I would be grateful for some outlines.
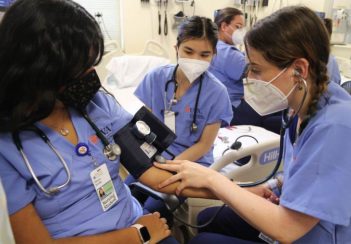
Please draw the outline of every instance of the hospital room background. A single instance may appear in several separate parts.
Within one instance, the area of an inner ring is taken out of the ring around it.
[[[331,50],[338,63],[341,74],[342,83],[351,79],[351,0],[323,0],[319,1],[311,0],[212,0],[102,0],[98,1],[84,0],[75,0],[86,8],[97,20],[104,34],[106,54],[101,64],[97,67],[98,73],[103,83],[106,84],[106,80],[111,73],[119,68],[117,76],[129,77],[118,84],[118,88],[135,87],[145,73],[155,66],[170,62],[176,63],[176,54],[174,46],[176,42],[177,28],[186,17],[197,15],[213,18],[215,10],[230,6],[241,9],[245,14],[245,22],[247,30],[258,20],[285,6],[301,4],[311,8],[319,15],[333,20],[333,33],[331,37]],[[0,0],[0,20],[7,6],[14,0]],[[131,72],[137,66],[129,67],[135,59],[142,64],[136,75]],[[136,59],[136,56],[156,56],[168,59]],[[118,62],[111,63],[111,58],[128,55]],[[122,105],[124,97],[120,97]],[[243,46],[238,47],[243,50]],[[131,61],[129,56],[133,56]],[[123,66],[123,72],[120,71]],[[110,62],[110,66],[106,67]]]
[[[177,28],[186,18],[195,15],[203,16],[213,19],[215,10],[227,7],[234,7],[244,11],[246,28],[248,30],[258,20],[285,6],[301,4],[310,8],[323,18],[330,18],[333,22],[333,32],[331,38],[331,50],[337,61],[341,75],[341,85],[351,83],[351,0],[345,0],[205,0],[74,0],[84,7],[96,18],[104,35],[105,41],[105,53],[100,64],[96,68],[97,72],[104,87],[114,95],[119,103],[129,112],[133,114],[143,105],[133,94],[137,86],[147,72],[160,65],[177,62],[175,47],[177,36]],[[241,158],[254,151],[257,159],[276,163],[279,150],[279,135],[260,128],[244,126],[239,131],[221,130],[215,140],[214,157],[218,158],[223,155],[235,138],[241,138],[244,147],[248,147],[247,151],[242,151],[238,154],[233,153],[221,159],[212,167],[216,170],[221,170],[230,177],[244,181],[249,181],[261,179],[263,175],[269,175],[272,169],[272,164],[262,166],[259,171],[247,173],[246,168],[234,171],[230,168],[222,169],[223,166],[233,161],[233,157]],[[178,209],[178,215],[187,218],[187,222],[196,223],[196,214],[202,209],[213,204],[208,202],[202,202],[191,198],[188,202],[188,209]],[[178,222],[180,228],[173,229],[183,233],[175,233],[176,236],[189,235],[180,237],[182,243],[197,233],[191,228],[186,228]],[[14,0],[0,0],[0,21],[8,6]],[[249,135],[242,139],[241,137],[248,134],[255,134],[255,142]],[[127,172],[122,170],[121,174],[126,178]],[[257,140],[261,142],[260,146],[256,145]],[[244,46],[238,46],[239,49],[244,50]],[[0,222],[0,227],[5,224]],[[346,88],[350,90],[350,84]]]
[[[230,6],[241,9],[245,14],[245,22],[247,30],[258,20],[285,6],[300,4],[311,8],[323,18],[331,18],[333,22],[333,33],[331,37],[331,50],[338,63],[341,74],[341,83],[351,80],[351,0],[324,0],[320,1],[310,0],[230,0],[115,0],[90,1],[86,0],[76,0],[89,10],[97,19],[105,36],[107,54],[97,69],[101,79],[107,88],[116,95],[120,103],[125,106],[128,111],[134,113],[140,105],[134,96],[130,103],[130,97],[122,94],[131,94],[146,72],[155,67],[169,62],[176,63],[176,57],[175,46],[178,26],[185,18],[194,15],[204,16],[213,19],[215,10]],[[157,56],[168,60],[152,58],[139,57],[142,56]],[[115,56],[125,56],[112,61]],[[112,77],[112,82],[107,82],[108,76]],[[243,46],[238,47],[243,51]],[[139,65],[134,65],[136,60]],[[124,89],[121,94],[120,88]]]

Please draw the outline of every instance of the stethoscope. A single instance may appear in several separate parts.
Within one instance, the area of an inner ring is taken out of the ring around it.
[[[164,105],[165,111],[163,112],[170,111],[171,111],[172,105],[176,104],[177,102],[176,97],[175,99],[176,92],[178,88],[178,84],[176,81],[176,72],[178,68],[179,65],[177,64],[174,69],[171,79],[167,81],[165,85],[164,98]],[[197,117],[197,113],[199,100],[202,87],[203,77],[201,74],[200,78],[199,85],[195,102],[195,106],[194,111],[192,122],[190,129],[191,132],[194,133],[198,130],[198,127],[196,123]],[[173,94],[167,106],[167,96],[168,88],[170,83],[174,83],[174,89]]]
[[[281,164],[284,152],[284,147],[285,133],[288,128],[289,130],[289,135],[293,135],[289,138],[295,140],[296,135],[296,131],[298,119],[298,116],[297,116],[301,109],[304,103],[307,96],[307,81],[302,78],[301,78],[303,82],[304,88],[304,94],[301,100],[301,102],[297,110],[292,115],[289,108],[284,110],[282,114],[282,123],[280,132],[280,136],[279,151],[277,162],[275,166],[270,174],[264,178],[255,182],[249,183],[239,183],[238,185],[242,187],[251,187],[256,186],[262,184],[266,182],[273,177],[274,177],[278,170]]]
[[[45,133],[39,128],[35,125],[31,125],[23,130],[31,131],[37,134],[51,149],[59,159],[65,170],[67,177],[66,181],[62,184],[57,186],[53,186],[46,188],[43,186],[37,177],[27,157],[24,152],[21,140],[19,134],[20,131],[16,131],[12,133],[13,141],[17,149],[20,153],[25,163],[33,178],[40,190],[44,192],[49,195],[58,193],[61,189],[65,187],[70,183],[71,179],[71,174],[66,162],[55,147],[53,145]],[[86,112],[87,111],[80,111],[84,117],[94,130],[99,138],[102,142],[104,146],[103,152],[107,159],[114,162],[121,153],[120,146],[115,143],[110,143],[90,118]],[[80,147],[75,149],[81,150],[84,146],[84,153],[80,154],[83,156],[88,154],[89,150],[87,146],[79,143]]]

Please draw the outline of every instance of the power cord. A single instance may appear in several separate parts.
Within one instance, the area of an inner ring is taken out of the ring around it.
[[[175,214],[175,210],[176,210],[183,204],[181,203],[180,203],[174,208],[173,209],[169,207],[167,203],[165,201],[165,204],[166,208],[170,211],[175,219],[181,223],[189,227],[198,229],[203,228],[207,226],[213,222],[216,217],[217,217],[219,213],[226,205],[227,204],[224,204],[219,208],[217,210],[214,214],[208,221],[203,224],[199,225],[195,225],[191,224],[184,220],[180,218]]]
[[[257,143],[258,145],[259,141],[254,136],[248,135],[242,135],[236,138],[236,139],[231,146],[227,148],[222,152],[222,157],[228,150],[232,149],[230,150],[239,150],[241,148],[242,144],[239,140],[241,138],[248,137],[254,139]]]

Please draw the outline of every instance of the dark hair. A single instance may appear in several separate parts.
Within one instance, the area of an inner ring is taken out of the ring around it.
[[[309,63],[309,73],[312,80],[311,91],[311,98],[305,122],[301,127],[302,129],[307,124],[309,120],[317,112],[317,104],[321,95],[326,91],[328,79],[327,70],[327,65],[330,51],[328,34],[321,20],[313,11],[306,7],[300,6],[289,6],[281,9],[269,16],[257,22],[253,28],[245,35],[245,44],[259,51],[267,61],[282,69],[291,65],[297,58],[305,58]]]
[[[216,26],[212,21],[211,19],[205,17],[193,16],[184,21],[179,27],[178,31],[177,42],[177,46],[179,47],[182,42],[192,39],[204,39],[208,40],[211,44],[214,52],[216,52],[216,47],[218,39],[218,30]]]
[[[104,51],[103,37],[97,21],[80,5],[70,0],[18,0],[7,10],[0,25],[0,131],[12,131],[33,123],[48,116],[52,112],[59,89],[81,75],[89,68],[99,63]]]
[[[222,23],[230,24],[231,21],[238,15],[243,15],[243,12],[238,9],[230,7],[226,7],[228,8],[220,9],[215,11],[214,21],[220,30],[220,28]]]

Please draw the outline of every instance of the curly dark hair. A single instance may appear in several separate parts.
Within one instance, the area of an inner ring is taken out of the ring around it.
[[[0,132],[13,131],[33,123],[46,117],[52,112],[59,90],[69,82],[80,76],[89,68],[100,63],[104,50],[103,36],[96,20],[80,5],[70,0],[17,0],[6,12],[0,24]]]

